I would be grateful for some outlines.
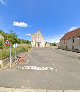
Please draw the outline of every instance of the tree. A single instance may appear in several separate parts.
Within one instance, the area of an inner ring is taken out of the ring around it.
[[[4,43],[2,39],[0,39],[0,49],[4,48]]]
[[[17,43],[20,44],[24,44],[22,43],[27,44],[31,44],[31,42],[29,40],[19,39],[14,31],[10,30],[9,33],[6,33],[1,30],[0,29],[0,33],[4,38],[4,43],[7,39],[8,40],[12,43],[11,44]]]
[[[53,46],[57,46],[55,42],[54,43],[50,43],[52,47]]]

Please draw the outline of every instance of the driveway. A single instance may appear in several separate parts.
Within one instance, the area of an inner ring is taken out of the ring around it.
[[[80,59],[78,57],[80,54],[78,53],[75,54],[74,52],[66,51],[57,49],[53,48],[55,49],[49,48],[33,48],[31,52],[29,52],[27,56],[26,61],[21,64],[15,65],[17,66],[11,69],[7,69],[2,71],[0,71],[0,85],[1,87],[5,86],[6,87],[23,88],[40,89],[46,89],[55,90],[55,89],[59,90],[63,90],[67,89],[74,90],[74,89],[78,90],[79,89],[80,91]]]

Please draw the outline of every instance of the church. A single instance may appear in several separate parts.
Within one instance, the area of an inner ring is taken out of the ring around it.
[[[45,40],[41,32],[40,31],[39,29],[38,32],[34,34],[32,34],[32,43],[31,41],[32,47],[45,47]]]

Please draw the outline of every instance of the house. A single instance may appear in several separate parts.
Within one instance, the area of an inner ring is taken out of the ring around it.
[[[45,45],[45,47],[50,47],[50,43],[48,42],[46,42]]]
[[[75,51],[80,51],[80,28],[77,29],[72,31],[65,34],[60,40],[60,48],[63,49]]]
[[[41,32],[40,33],[40,29],[37,33],[33,34],[32,35],[32,43],[31,41],[32,47],[45,47],[45,41],[43,36]]]

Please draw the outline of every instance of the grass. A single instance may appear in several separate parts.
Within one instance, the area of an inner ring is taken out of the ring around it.
[[[18,53],[27,52],[31,49],[31,48],[32,47],[26,44],[22,45],[24,44],[21,45],[16,48],[17,55]],[[4,48],[3,53],[3,59],[8,58],[10,55],[10,48]],[[12,56],[16,55],[15,54],[15,50],[12,46]],[[2,50],[0,48],[0,59],[2,59]]]

